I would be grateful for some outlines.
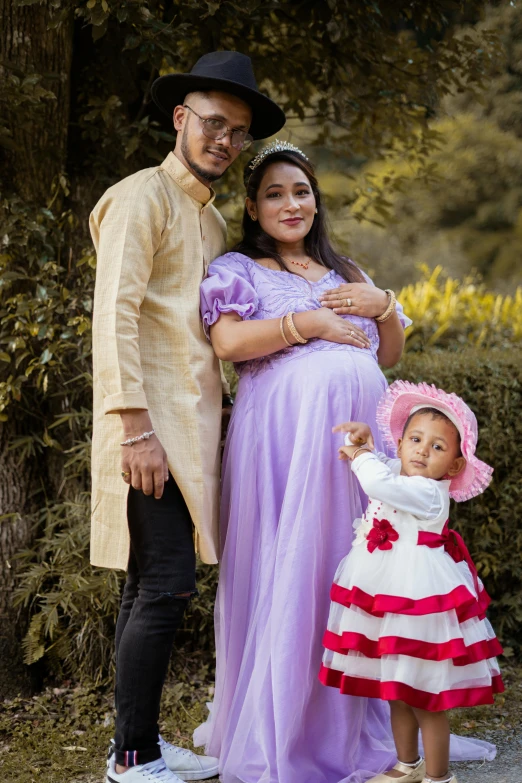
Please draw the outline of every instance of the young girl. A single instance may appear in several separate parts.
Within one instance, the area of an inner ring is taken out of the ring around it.
[[[339,459],[350,459],[352,470],[369,498],[365,515],[354,523],[356,537],[351,552],[339,565],[331,592],[332,604],[324,641],[325,650],[320,675],[323,684],[339,688],[342,693],[388,700],[398,761],[394,768],[371,779],[371,783],[389,783],[392,778],[407,783],[457,783],[449,768],[449,728],[446,709],[490,703],[503,686],[495,656],[503,652],[485,615],[489,600],[461,537],[447,526],[450,497],[462,502],[481,493],[491,481],[492,468],[476,458],[477,426],[475,416],[461,398],[428,385],[397,381],[389,387],[378,406],[377,421],[386,441],[397,448],[398,460],[373,451],[372,430],[363,423],[346,423],[333,429],[348,433]],[[426,761],[419,756],[418,739],[420,727]]]

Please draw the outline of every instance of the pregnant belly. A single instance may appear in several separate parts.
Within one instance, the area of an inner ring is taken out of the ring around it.
[[[292,408],[305,406],[310,409],[323,408],[322,401],[328,399],[330,407],[345,409],[348,400],[357,403],[356,407],[360,409],[360,402],[366,397],[371,399],[370,407],[374,407],[386,387],[386,381],[371,351],[324,342],[325,348],[318,346],[319,340],[312,345],[319,347],[315,350],[307,350],[308,346],[300,351],[282,352],[285,356],[270,357],[243,364],[240,369],[240,377],[236,403],[240,405],[242,401],[255,395],[255,409],[276,408],[286,405]],[[350,413],[346,410],[345,416],[355,418],[356,412],[350,403]]]
[[[288,470],[287,462],[299,454],[308,468],[303,468],[304,473],[318,469],[316,461],[326,454],[331,462],[330,469],[337,463],[337,449],[344,443],[342,434],[332,434],[332,427],[345,421],[363,421],[372,428],[378,449],[383,447],[376,425],[376,408],[388,383],[370,352],[339,350],[305,352],[291,361],[277,363],[259,373],[243,374],[240,379],[227,441],[229,449],[235,448],[237,443],[248,442],[253,453],[264,454],[255,458],[272,461],[282,475]]]

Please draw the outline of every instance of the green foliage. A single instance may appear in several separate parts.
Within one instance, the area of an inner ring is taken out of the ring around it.
[[[484,19],[477,24],[475,28],[465,27],[459,34],[480,34],[483,29],[496,30],[502,54],[492,62],[484,80],[484,88],[481,92],[480,99],[466,91],[459,91],[444,99],[442,103],[443,111],[451,116],[464,113],[472,113],[478,123],[487,118],[494,122],[503,130],[522,138],[522,10],[519,2],[504,1],[486,6]]]
[[[515,651],[520,654],[522,646],[522,531],[518,522],[522,504],[522,453],[518,446],[522,437],[522,348],[514,345],[511,350],[481,350],[470,349],[448,356],[448,352],[432,350],[428,353],[410,353],[395,367],[386,373],[390,382],[398,378],[415,382],[425,381],[463,397],[477,416],[479,430],[478,457],[494,467],[493,483],[482,495],[465,503],[453,505],[449,519],[462,534],[493,602],[490,613],[492,622],[509,653]]]
[[[485,28],[478,37],[455,35],[461,15],[460,3],[449,0],[410,3],[342,0],[324,2],[279,0],[268,7],[258,0],[232,1],[177,0],[167,4],[157,0],[140,3],[129,0],[55,0],[42,11],[40,2],[33,5],[49,30],[68,30],[74,50],[67,168],[69,177],[82,186],[81,194],[73,191],[77,213],[81,213],[84,195],[98,194],[109,184],[136,169],[156,163],[171,145],[172,124],[151,104],[150,87],[158,75],[189,70],[200,55],[214,49],[236,49],[251,55],[260,87],[280,99],[290,119],[307,120],[315,127],[316,141],[338,159],[373,158],[394,150],[399,139],[415,161],[429,149],[435,135],[427,123],[441,98],[465,87],[469,91],[480,89],[485,74],[501,54],[495,34]],[[5,81],[8,111],[0,125],[0,137],[11,141],[11,161],[16,159],[17,136],[21,128],[30,127],[38,109],[37,92],[39,74],[26,72],[9,62],[0,76]],[[468,2],[466,14],[479,20],[484,1]],[[48,150],[39,150],[43,177],[47,175]],[[30,97],[22,101],[15,95],[18,88]],[[44,89],[52,93],[52,80],[46,79]],[[231,189],[235,189],[236,176],[232,172]],[[26,80],[36,80],[34,89]]]
[[[52,671],[78,679],[82,682],[104,683],[113,671],[114,634],[124,576],[123,572],[91,567],[89,562],[90,500],[88,493],[80,493],[73,500],[62,503],[51,503],[43,509],[37,525],[41,533],[31,549],[19,554],[22,568],[14,603],[30,608],[32,617],[24,642],[24,658],[27,665],[33,664],[45,655]],[[199,596],[192,601],[178,639],[188,652],[213,649],[213,607],[217,568],[199,564],[198,569],[198,584]],[[75,457],[88,450],[89,442],[77,447]],[[84,453],[80,458],[88,460],[88,454]]]
[[[471,272],[479,272],[489,285],[507,293],[522,280],[520,258],[522,247],[522,83],[521,55],[522,5],[505,1],[487,6],[483,21],[461,27],[456,33],[457,37],[478,41],[484,30],[496,31],[500,43],[499,56],[491,59],[486,69],[481,92],[463,86],[443,96],[436,117],[429,123],[433,142],[421,161],[416,160],[399,136],[395,151],[385,160],[373,160],[350,179],[337,175],[334,182],[326,182],[334,205],[335,233],[348,253],[371,267],[380,281],[387,282],[390,268],[394,271],[394,284],[411,282],[413,269],[420,263],[433,267],[440,264],[450,273],[462,278]],[[343,199],[351,211],[340,209]]]
[[[90,406],[90,316],[92,305],[95,259],[89,250],[80,257],[73,238],[77,222],[70,211],[56,212],[47,207],[35,212],[17,198],[0,202],[0,229],[3,240],[3,251],[0,255],[0,338],[2,369],[0,376],[0,414],[4,421],[11,405],[17,402],[29,416],[35,415],[33,443],[26,448],[62,447],[50,430],[61,420],[75,412],[67,422],[74,431],[74,416],[81,419],[81,408]]]
[[[413,268],[420,263],[433,267],[440,264],[450,273],[462,277],[473,271],[480,273],[488,284],[507,291],[522,281],[520,259],[522,249],[522,139],[486,120],[478,123],[472,115],[461,115],[453,119],[442,119],[432,123],[440,138],[439,146],[427,155],[424,167],[412,166],[399,155],[386,161],[372,163],[362,173],[363,177],[371,176],[372,187],[386,194],[386,209],[391,217],[390,223],[380,227],[364,222],[358,225],[352,220],[336,225],[336,234],[343,239],[352,257],[364,260],[376,273],[379,280],[389,280],[389,269],[393,267],[393,279],[403,284],[411,281]],[[354,194],[352,209],[375,222],[386,219],[365,195]]]
[[[32,549],[19,555],[24,565],[15,600],[19,604],[29,606],[32,611],[32,618],[24,644],[25,663],[32,664],[47,654],[54,670],[98,682],[110,671],[113,652],[115,618],[119,608],[121,574],[111,570],[91,568],[88,556],[90,528],[90,504],[88,494],[82,493],[72,501],[51,504],[42,511],[39,528],[43,531]]]
[[[90,27],[101,57],[88,74],[89,88],[99,79],[101,90],[94,93],[95,97],[119,96],[126,108],[143,89],[140,78],[145,86],[145,104],[152,79],[156,74],[186,70],[205,51],[222,48],[246,51],[252,56],[259,81],[279,94],[289,114],[302,118],[312,113],[318,122],[330,121],[335,128],[324,131],[340,153],[346,155],[346,141],[350,146],[349,154],[392,148],[398,136],[408,139],[412,127],[426,128],[425,119],[433,111],[434,97],[477,85],[498,53],[496,36],[484,28],[479,44],[470,36],[454,36],[459,10],[456,2],[414,2],[410,3],[338,0],[323,3],[283,0],[268,7],[258,0],[203,2],[182,0],[169,6],[154,0],[145,6],[128,1],[113,3],[71,0],[62,0],[60,13],[63,19],[71,12]],[[104,62],[116,40],[132,83],[123,89],[117,71],[111,79]],[[468,3],[468,13],[478,16],[483,3]],[[299,79],[294,79],[298,67]]]
[[[514,342],[522,343],[522,287],[518,287],[512,294],[504,296],[488,291],[483,283],[472,276],[460,281],[451,278],[443,273],[442,267],[438,266],[432,271],[425,266],[421,268],[425,278],[404,288],[398,294],[399,300],[414,324],[406,330],[406,350],[426,350],[435,345],[452,350],[459,349],[464,345],[510,348]]]

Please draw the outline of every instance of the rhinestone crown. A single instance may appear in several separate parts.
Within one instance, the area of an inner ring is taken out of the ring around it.
[[[263,160],[269,155],[279,152],[290,151],[298,154],[308,161],[308,157],[296,146],[288,142],[276,139],[262,149],[249,165],[249,169],[253,170],[258,167]]]

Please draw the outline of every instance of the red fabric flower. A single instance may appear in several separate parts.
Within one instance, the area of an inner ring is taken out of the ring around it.
[[[368,540],[367,549],[371,554],[375,549],[388,550],[392,549],[392,542],[396,541],[399,537],[399,535],[388,520],[373,518],[373,526],[365,538]]]

